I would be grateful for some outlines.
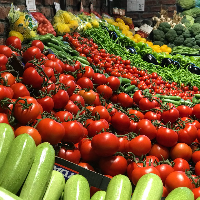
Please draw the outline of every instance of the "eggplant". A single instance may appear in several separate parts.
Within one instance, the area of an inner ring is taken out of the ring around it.
[[[109,31],[109,35],[111,39],[112,38],[114,40],[116,40],[118,37],[117,33],[114,31]]]
[[[143,56],[143,60],[149,63],[152,63],[156,65],[159,65],[155,57],[151,54],[146,54]]]
[[[179,62],[176,61],[172,59],[168,58],[163,58],[161,64],[162,68],[163,67],[171,65],[177,66],[176,67],[178,70],[180,68],[180,66]]]
[[[135,48],[130,46],[126,46],[125,48],[132,54],[137,54],[137,52]]]
[[[192,73],[199,75],[200,75],[200,68],[196,66],[196,65],[192,63],[188,63],[186,66],[188,70]]]

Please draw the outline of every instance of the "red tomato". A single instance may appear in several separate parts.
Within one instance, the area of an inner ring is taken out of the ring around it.
[[[142,111],[149,110],[156,107],[156,103],[153,101],[151,101],[147,98],[142,98],[139,102],[139,107]]]
[[[42,54],[41,53],[40,49],[38,47],[32,46],[33,47],[29,47],[23,54],[23,58],[25,61],[26,62],[30,61],[28,60],[33,60],[34,58],[39,59],[40,59]]]
[[[73,118],[73,116],[70,112],[66,111],[60,111],[55,113],[55,117],[56,117],[61,121],[59,122],[64,122],[70,120],[74,119]]]
[[[200,175],[200,161],[198,161],[195,165],[195,175],[198,176]]]
[[[38,103],[42,106],[43,110],[49,112],[54,108],[54,99],[53,101],[52,97],[48,96],[45,96],[45,97],[37,99]]]
[[[44,45],[42,41],[38,40],[33,40],[31,44],[31,46],[35,46],[39,48],[41,52],[44,50]]]
[[[189,145],[197,138],[197,128],[192,124],[187,123],[184,128],[180,129],[178,132],[178,141],[181,143],[185,143]]]
[[[193,108],[193,109],[192,115],[195,116],[199,121],[200,117],[200,104],[196,104]]]
[[[14,115],[18,122],[19,122],[24,125],[28,124],[26,123],[34,122],[36,118],[37,118],[40,113],[40,108],[39,104],[35,98],[29,96],[25,96],[21,98],[23,99],[18,100],[15,105],[14,108]]]
[[[157,165],[155,168],[159,171],[161,180],[162,180],[163,184],[165,184],[165,181],[167,177],[170,173],[174,171],[174,170],[171,165],[167,164],[159,164],[161,165]]]
[[[0,82],[1,82],[2,85],[11,86],[15,83],[15,78],[11,73],[7,72],[3,72],[2,74],[1,72],[1,78],[2,78]]]
[[[69,100],[65,107],[63,108],[67,111],[68,111],[74,115],[76,115],[80,109],[79,108],[76,104],[73,103],[73,101]]]
[[[114,128],[118,131],[124,131],[128,130],[130,125],[130,121],[129,117],[125,114],[121,112],[116,112],[111,118],[111,123]]]
[[[200,187],[198,187],[193,189],[192,190],[192,191],[194,195],[194,199],[198,199],[196,198],[200,197]]]
[[[141,135],[147,135],[145,136],[149,137],[150,140],[154,139],[156,137],[157,131],[154,125],[147,119],[143,119],[139,121],[136,128],[136,133],[140,134]]]
[[[39,132],[42,138],[42,142],[48,142],[53,145],[55,145],[59,143],[63,138],[65,134],[65,130],[62,124],[55,121],[55,120],[48,118],[44,118],[46,119],[43,119],[38,123],[36,128]]]
[[[3,113],[0,113],[0,123],[4,123],[9,124],[9,120],[8,119],[7,114]]]
[[[7,55],[1,54],[0,55],[0,66],[5,65],[7,64],[8,60],[9,59],[5,56]]]
[[[177,107],[177,109],[179,112],[179,117],[190,117],[192,114],[192,108],[188,107],[190,106],[181,105]]]
[[[178,187],[187,187],[192,190],[193,189],[192,184],[190,180],[186,175],[184,172],[180,171],[173,171],[175,172],[171,172],[167,177],[165,181],[165,187],[166,187],[168,192],[170,192],[174,189]]]
[[[4,45],[0,45],[0,54],[4,54],[7,58],[11,57],[13,52],[11,49],[12,48],[7,47],[9,46]]]
[[[100,85],[96,88],[97,92],[98,93],[104,97],[102,98],[108,99],[112,96],[113,92],[111,88],[109,86],[105,85]]]
[[[141,112],[137,110],[129,109],[128,112],[131,118],[137,118],[135,119],[140,120],[144,119],[144,114]]]
[[[93,84],[91,80],[89,78],[85,77],[82,77],[77,80],[77,85],[78,85],[83,89],[93,89]]]
[[[155,167],[151,166],[147,166],[145,167],[138,167],[133,170],[131,176],[131,180],[134,185],[136,185],[139,179],[144,175],[149,173],[153,173],[159,176],[160,176],[160,174],[159,172]]]
[[[48,67],[52,68],[55,72],[56,74],[61,73],[62,73],[63,70],[61,66],[58,62],[51,60],[45,60],[44,66],[47,67]]]
[[[80,162],[79,164],[78,162],[78,165],[88,170],[95,171],[93,167],[89,164],[84,162]]]
[[[173,160],[177,158],[182,158],[188,161],[191,159],[192,155],[192,151],[191,147],[184,143],[177,143],[177,144],[173,146],[170,150],[170,156]]]
[[[153,120],[160,120],[160,114],[154,113],[156,112],[149,111],[145,113],[144,118],[150,120],[150,121]]]
[[[100,159],[99,164],[100,169],[103,175],[104,174],[114,176],[120,174],[125,174],[125,173],[127,169],[127,160],[122,156],[108,156],[110,157],[105,157]]]
[[[178,139],[178,134],[173,130],[165,127],[162,127],[158,128],[157,132],[156,139],[159,144],[164,146],[167,147],[171,147],[175,145],[177,143]]]
[[[14,132],[16,138],[18,135],[26,133],[30,135],[34,140],[37,146],[38,145],[40,144],[42,139],[40,134],[37,129],[34,128],[30,126],[22,126],[18,127]]]
[[[151,141],[147,136],[143,135],[140,135],[136,137],[131,140],[127,145],[128,151],[133,153],[134,155],[139,156],[146,155],[151,149]]]
[[[117,100],[117,101],[119,104],[120,105],[123,107],[132,107],[133,103],[133,99],[127,94],[122,92],[119,94],[118,93]]]
[[[192,155],[192,161],[196,164],[199,160],[200,162],[200,151],[196,150],[198,151],[194,151]]]
[[[155,156],[160,160],[167,160],[169,157],[169,150],[168,148],[156,143],[154,144],[153,144],[149,153],[149,155],[151,155]]]
[[[104,74],[98,73],[94,73],[92,80],[94,84],[96,84],[101,85],[106,84],[106,76]]]
[[[11,46],[17,49],[21,49],[21,41],[18,37],[14,36],[11,36],[7,38],[6,41],[6,45],[8,46],[12,45]]]
[[[59,152],[58,155],[60,157],[64,159],[74,163],[77,164],[80,162],[81,155],[79,150],[77,148],[71,149],[67,149],[63,147],[62,147]]]
[[[92,147],[97,155],[104,157],[111,156],[118,151],[119,147],[119,139],[113,134],[108,132],[104,132],[99,134],[98,134],[93,137],[91,143]]]
[[[174,123],[179,117],[179,112],[177,108],[174,107],[168,110],[163,111],[161,114],[161,120],[165,123],[169,122]]]
[[[96,93],[92,90],[87,91],[83,90],[79,91],[79,96],[80,94],[83,98],[85,102],[85,103],[89,104],[93,104],[96,98]]]
[[[107,85],[114,91],[116,91],[120,86],[120,81],[117,77],[113,76],[109,76],[106,80],[107,80]]]
[[[184,159],[181,158],[177,158],[173,160],[173,169],[176,171],[181,171],[185,172],[186,170],[190,170],[190,166],[188,162]]]
[[[54,94],[52,98],[54,102],[54,107],[55,109],[59,109],[64,108],[67,104],[69,100],[69,96],[67,92],[67,91],[60,89],[59,89],[55,95]]]
[[[93,116],[97,115],[98,116],[99,114],[100,119],[104,119],[109,122],[111,117],[110,116],[110,115],[107,109],[103,106],[97,106],[93,109],[92,114]]]
[[[134,93],[133,98],[134,103],[139,104],[139,101],[145,96],[143,95],[141,90],[138,90]]]
[[[84,133],[82,124],[78,122],[74,121],[70,121],[66,122],[63,122],[62,124],[65,130],[65,133],[63,138],[62,141],[65,142],[77,143],[84,137]]]

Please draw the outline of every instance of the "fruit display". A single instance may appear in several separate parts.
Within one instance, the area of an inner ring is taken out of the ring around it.
[[[51,200],[127,200],[146,200],[150,199],[159,200],[174,200],[178,199],[195,200],[200,197],[200,187],[199,182],[200,170],[200,153],[199,149],[200,135],[200,67],[198,55],[193,57],[191,47],[181,48],[178,44],[174,50],[163,44],[157,48],[151,40],[143,40],[140,34],[130,35],[130,30],[121,19],[117,18],[113,21],[103,18],[95,17],[94,13],[88,16],[83,12],[75,14],[61,10],[54,16],[52,25],[56,33],[41,34],[40,30],[34,37],[24,37],[24,33],[11,32],[5,42],[5,45],[0,45],[0,172],[0,199],[33,200],[47,199]],[[87,170],[88,174],[84,176],[76,169],[71,169],[75,174],[67,174],[68,167],[56,171],[55,164],[57,158],[66,161]],[[106,177],[110,179],[106,189],[95,187],[89,179],[90,172],[97,173],[101,178]],[[162,22],[158,25],[165,29]]]

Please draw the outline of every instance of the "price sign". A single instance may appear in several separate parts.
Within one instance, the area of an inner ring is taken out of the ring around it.
[[[145,3],[144,0],[127,0],[127,9],[128,13],[130,11],[144,11],[144,7]]]
[[[35,0],[26,0],[27,11],[28,10],[31,12],[35,12],[36,11],[36,7]]]

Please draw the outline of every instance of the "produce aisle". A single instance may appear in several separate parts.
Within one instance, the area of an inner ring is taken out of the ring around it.
[[[200,136],[200,69],[198,39],[198,23],[194,17],[194,22],[188,26],[188,14],[177,13],[169,20],[166,12],[162,11],[154,26],[144,25],[133,33],[132,27],[127,25],[124,17],[113,17],[96,13],[74,13],[58,9],[51,23],[45,16],[38,12],[23,12],[12,5],[8,15],[10,27],[8,36],[4,45],[0,45],[0,69],[1,73],[0,84],[0,199],[5,200],[144,200],[200,200],[200,152],[199,148]],[[192,46],[186,45],[185,33],[189,34],[193,42]],[[176,42],[176,37],[184,38],[181,43]],[[195,5],[187,5],[187,9],[192,9]],[[180,0],[179,5],[187,11]],[[171,31],[177,36],[172,38]]]

